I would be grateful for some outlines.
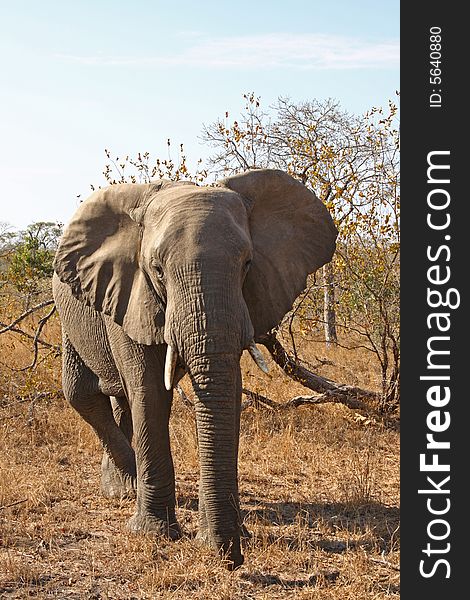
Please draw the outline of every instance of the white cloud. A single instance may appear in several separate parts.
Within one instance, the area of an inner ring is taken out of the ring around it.
[[[124,56],[85,56],[59,55],[60,58],[83,64],[101,66],[138,66],[142,67],[175,66],[190,66],[196,68],[237,68],[249,69],[272,68],[284,68],[304,70],[380,68],[397,67],[399,63],[399,41],[394,39],[378,42],[374,42],[352,37],[344,37],[325,34],[292,34],[284,33],[243,36],[224,37],[205,39],[195,37],[190,45],[178,52],[159,56],[138,57]]]

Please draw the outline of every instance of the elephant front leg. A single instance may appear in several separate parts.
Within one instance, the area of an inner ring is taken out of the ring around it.
[[[157,402],[148,403],[148,394],[134,394],[132,401],[132,417],[133,421],[137,471],[137,490],[136,511],[127,524],[131,531],[153,532],[159,534],[167,535],[171,539],[178,539],[181,535],[181,531],[176,519],[175,508],[175,479],[173,463],[171,453],[168,427],[171,404],[171,394],[165,390],[160,390]]]
[[[124,479],[106,450],[104,450],[101,466],[101,488],[104,495],[110,498],[136,498],[135,460],[133,470],[134,476],[130,479]],[[121,397],[117,398],[111,395],[111,403],[114,419],[130,444],[132,441],[133,431],[131,414],[127,399]]]

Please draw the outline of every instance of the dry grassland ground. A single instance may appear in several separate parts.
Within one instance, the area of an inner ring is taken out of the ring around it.
[[[397,429],[335,404],[299,408],[281,412],[250,408],[243,411],[240,450],[240,488],[244,520],[253,537],[245,541],[245,566],[230,574],[210,551],[196,546],[198,469],[194,418],[176,394],[171,429],[177,484],[178,515],[185,534],[178,543],[128,533],[124,526],[133,511],[133,500],[113,501],[99,495],[101,450],[93,432],[66,403],[60,392],[60,364],[58,358],[45,359],[33,373],[11,371],[4,364],[26,365],[32,359],[28,345],[5,335],[0,337],[1,360],[0,399],[0,598],[124,599],[270,599],[373,600],[399,597],[399,446]],[[339,349],[327,352],[321,344],[310,344],[302,351],[315,364],[315,355],[326,356],[335,364],[323,367],[319,373],[346,383],[377,389],[371,358],[366,354],[348,353]],[[306,390],[288,379],[272,361],[270,376],[258,375],[248,357],[242,357],[244,385],[280,402]],[[49,339],[59,338],[57,322],[45,332]],[[51,392],[45,397],[37,397],[37,392]]]

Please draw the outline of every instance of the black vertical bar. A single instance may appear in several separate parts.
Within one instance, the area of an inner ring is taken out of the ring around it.
[[[470,395],[464,384],[470,371],[469,350],[468,297],[464,288],[470,273],[468,213],[469,194],[463,180],[468,167],[469,112],[466,97],[470,33],[463,3],[430,1],[423,3],[401,3],[402,249],[401,329],[402,333],[402,428],[401,432],[402,482],[401,512],[402,516],[402,599],[453,599],[467,596],[469,517],[470,426],[469,413]],[[449,443],[451,448],[435,447],[437,442]],[[420,467],[420,455],[425,456]]]

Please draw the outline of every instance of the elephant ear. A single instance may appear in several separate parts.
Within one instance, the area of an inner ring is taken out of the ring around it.
[[[96,310],[108,315],[125,330],[128,335],[137,342],[144,344],[163,343],[164,307],[149,284],[145,274],[139,265],[139,261],[142,229],[138,222],[155,195],[166,182],[158,181],[151,184],[119,184],[98,191],[82,203],[64,232],[55,257],[54,269],[61,281],[69,285],[74,296]]]
[[[244,283],[243,291],[255,331],[255,340],[276,326],[290,309],[295,299],[305,289],[307,275],[314,272],[331,259],[335,249],[337,230],[329,213],[321,201],[301,183],[282,171],[265,169],[249,171],[225,179],[220,183],[247,198],[252,207],[249,219],[253,246],[253,261]]]

